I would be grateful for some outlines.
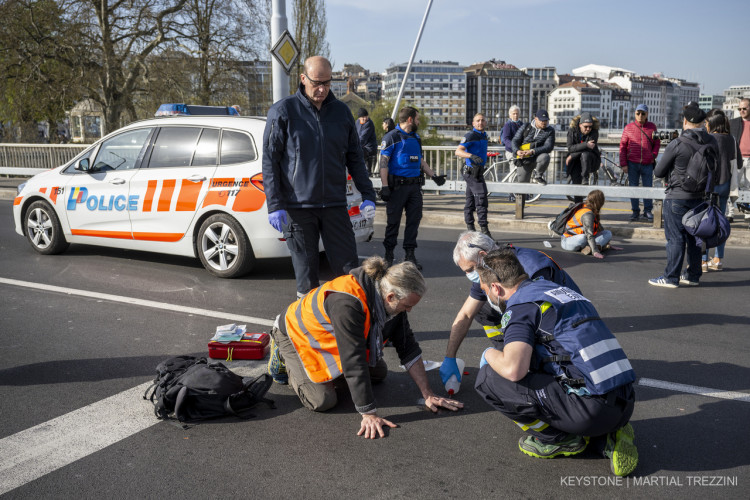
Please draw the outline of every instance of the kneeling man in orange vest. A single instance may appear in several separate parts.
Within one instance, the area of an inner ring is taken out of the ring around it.
[[[435,395],[429,386],[419,346],[409,325],[407,314],[420,300],[426,290],[424,279],[413,263],[407,261],[391,267],[380,257],[369,257],[360,267],[313,290],[293,303],[278,317],[272,332],[272,346],[268,369],[275,381],[290,384],[304,405],[314,411],[325,411],[335,406],[337,399],[333,381],[343,375],[350,390],[355,408],[363,416],[358,434],[368,438],[384,437],[384,426],[397,427],[392,422],[379,416],[371,384],[382,381],[388,372],[383,356],[384,342],[390,340],[394,346],[401,362],[420,390],[428,408],[435,412],[441,407],[455,411],[463,407],[463,403]]]

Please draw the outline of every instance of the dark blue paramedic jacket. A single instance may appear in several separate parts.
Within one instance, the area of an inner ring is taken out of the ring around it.
[[[466,150],[470,154],[478,156],[482,159],[483,164],[486,164],[487,158],[488,138],[486,132],[477,130],[475,127],[471,132],[467,133],[460,143]],[[467,158],[465,160],[466,166],[472,167],[471,159]]]
[[[381,156],[385,156],[389,157],[388,167],[389,175],[393,175],[403,177],[417,177],[421,175],[421,163],[423,155],[421,141],[420,137],[415,132],[409,133],[405,132],[398,124],[395,129],[388,133],[384,136],[381,145]]]
[[[319,111],[307,98],[300,85],[296,93],[277,102],[269,109],[263,140],[263,156],[262,160],[263,182],[269,213],[282,209],[293,208],[347,207],[346,191],[347,171],[364,200],[375,201],[376,196],[365,165],[353,116],[348,107],[329,92]]]
[[[585,386],[591,394],[603,395],[619,387],[634,382],[636,377],[633,369],[619,343],[601,319],[590,301],[573,290],[545,280],[523,282],[508,301],[501,323],[503,331],[513,328],[514,312],[525,315],[522,311],[532,305],[541,311],[541,319],[535,332],[534,354],[535,361],[542,370],[559,377],[573,386]],[[554,325],[550,325],[549,319],[554,319]]]

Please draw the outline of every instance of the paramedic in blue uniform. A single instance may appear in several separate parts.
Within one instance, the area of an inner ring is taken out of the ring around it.
[[[499,250],[488,253],[477,266],[481,286],[491,305],[499,310],[505,305],[501,324],[504,334],[504,348],[489,347],[482,353],[475,388],[488,404],[515,422],[527,434],[519,440],[519,448],[525,454],[539,458],[574,455],[583,452],[589,443],[610,460],[611,471],[620,477],[633,473],[638,461],[633,429],[628,422],[633,412],[635,398],[633,386],[635,374],[624,352],[589,300],[573,290],[546,280],[530,280],[512,250]]]
[[[474,211],[482,233],[486,235],[491,236],[488,226],[487,216],[488,210],[488,191],[484,176],[484,171],[487,159],[488,136],[484,130],[487,124],[485,116],[478,112],[472,119],[473,130],[465,135],[454,154],[466,161],[462,172],[463,178],[466,183],[466,198],[464,210],[464,220],[469,231],[477,231],[474,222]]]
[[[404,260],[413,262],[418,269],[422,269],[415,256],[417,245],[417,237],[423,209],[422,188],[424,181],[423,171],[439,186],[445,184],[445,175],[437,176],[425,161],[423,155],[421,140],[417,132],[419,125],[419,112],[413,107],[404,107],[399,112],[399,123],[396,128],[384,136],[381,144],[380,173],[382,184],[381,197],[386,203],[387,224],[384,237],[385,259],[389,265],[393,263],[402,212],[406,212],[406,222],[403,245],[405,252]]]
[[[305,61],[301,81],[296,93],[278,101],[269,109],[263,140],[262,172],[270,225],[283,234],[290,252],[295,273],[298,298],[319,285],[319,242],[321,238],[334,276],[340,276],[359,266],[355,237],[348,211],[346,192],[347,172],[364,198],[359,209],[369,217],[374,216],[376,196],[365,165],[359,139],[351,111],[330,92],[332,69],[329,60],[319,56],[312,56]]]
[[[502,348],[503,338],[501,326],[501,313],[493,309],[488,302],[485,294],[480,285],[477,269],[478,262],[488,253],[494,250],[506,248],[514,252],[525,272],[532,279],[542,278],[581,293],[579,288],[570,275],[566,272],[548,255],[540,251],[528,248],[516,247],[509,243],[504,245],[481,233],[468,231],[460,234],[453,252],[454,263],[463,271],[472,283],[468,296],[455,318],[451,327],[445,358],[440,368],[440,374],[444,384],[454,374],[460,382],[462,377],[456,362],[457,353],[474,319],[482,326],[486,335],[492,344]]]

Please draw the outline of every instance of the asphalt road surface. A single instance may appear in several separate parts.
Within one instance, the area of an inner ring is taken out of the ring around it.
[[[634,240],[618,242],[626,249],[601,261],[562,251],[555,240],[547,251],[568,270],[618,338],[639,376],[633,420],[641,462],[631,479],[611,477],[608,462],[588,451],[574,458],[539,460],[523,455],[516,445],[521,433],[517,426],[485,404],[473,389],[480,354],[488,344],[480,328],[474,326],[459,352],[468,370],[457,398],[466,403],[463,411],[432,414],[418,406],[419,392],[399,365],[393,349],[385,350],[390,372],[385,383],[374,387],[381,415],[399,425],[385,439],[369,440],[356,436],[360,420],[345,389],[335,410],[320,414],[304,409],[289,387],[274,385],[269,393],[278,408],[258,407],[252,420],[223,419],[183,428],[157,420],[141,395],[161,359],[178,354],[206,355],[206,344],[217,324],[247,323],[250,331],[268,331],[270,322],[295,296],[292,264],[286,260],[267,261],[245,279],[221,280],[208,275],[198,260],[78,245],[59,256],[40,256],[13,230],[10,201],[0,201],[0,397],[0,492],[10,498],[462,498],[690,498],[701,497],[746,498],[750,482],[750,318],[747,305],[750,274],[750,249],[727,248],[725,270],[704,276],[699,287],[672,290],[649,286],[646,279],[660,275],[666,262],[663,243]],[[423,264],[429,291],[409,317],[427,360],[442,361],[451,322],[468,293],[470,283],[453,264],[451,254],[459,229],[422,227],[417,255]],[[544,235],[495,233],[496,238],[543,250]],[[360,256],[382,253],[383,226],[377,226],[374,241],[359,246]],[[434,390],[442,389],[438,371],[427,372]]]

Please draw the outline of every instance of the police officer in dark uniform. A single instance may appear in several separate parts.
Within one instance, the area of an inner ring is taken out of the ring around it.
[[[437,176],[424,160],[420,136],[416,134],[419,124],[419,115],[417,109],[410,107],[403,107],[398,114],[399,123],[394,130],[384,135],[381,147],[380,170],[382,184],[381,197],[387,204],[387,223],[384,240],[385,258],[389,265],[393,263],[402,212],[406,212],[406,223],[403,246],[405,253],[405,260],[413,262],[418,269],[422,269],[415,256],[419,224],[421,220],[423,203],[421,187],[424,183],[423,171],[438,185],[445,184],[445,176]]]
[[[633,429],[629,422],[633,412],[635,397],[633,386],[636,376],[626,355],[589,300],[572,290],[546,280],[530,280],[512,250],[497,250],[485,255],[477,267],[482,288],[493,308],[504,311],[501,322],[504,338],[502,350],[491,346],[482,355],[475,388],[488,404],[515,422],[527,435],[519,440],[519,449],[525,454],[539,458],[574,455],[584,451],[589,442],[610,460],[611,471],[620,477],[633,473],[638,461]]]
[[[463,169],[463,178],[466,183],[466,198],[464,210],[464,218],[468,231],[477,231],[474,222],[474,211],[476,213],[481,233],[492,237],[488,227],[487,215],[488,211],[488,191],[484,176],[484,171],[487,159],[488,136],[484,130],[487,122],[483,114],[477,113],[472,119],[473,130],[464,136],[454,155],[465,159],[465,165]]]

